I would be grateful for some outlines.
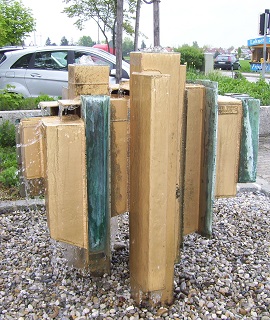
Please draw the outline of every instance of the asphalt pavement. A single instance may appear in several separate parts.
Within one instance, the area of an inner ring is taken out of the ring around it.
[[[264,193],[270,196],[270,135],[266,135],[268,136],[260,136],[259,139],[258,157],[257,162],[257,171],[256,182],[252,183],[244,183],[238,184],[238,187],[239,191],[256,191],[256,190]]]
[[[241,73],[248,81],[253,82],[257,82],[261,75],[261,73],[259,72],[241,72],[240,70]],[[223,70],[222,69],[221,74],[228,77],[234,78],[235,72],[238,72],[234,70],[233,72],[229,70]],[[265,76],[265,81],[269,83],[270,83],[270,74],[268,73],[266,73]]]

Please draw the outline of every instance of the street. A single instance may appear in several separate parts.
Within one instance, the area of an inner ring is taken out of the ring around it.
[[[253,82],[257,82],[257,81],[260,77],[261,74],[259,73],[241,73],[248,81]],[[233,78],[235,74],[235,71],[225,71],[223,70],[221,71],[222,75],[226,76],[231,77]],[[266,82],[269,83],[270,81],[270,74],[266,74],[265,77]]]

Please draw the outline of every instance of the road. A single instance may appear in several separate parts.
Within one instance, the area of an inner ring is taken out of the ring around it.
[[[260,73],[241,73],[248,81],[253,82],[257,82],[260,77]],[[224,75],[230,77],[234,77],[235,73],[235,71],[221,71],[222,75]],[[266,82],[269,83],[270,83],[270,74],[266,74],[265,77]]]

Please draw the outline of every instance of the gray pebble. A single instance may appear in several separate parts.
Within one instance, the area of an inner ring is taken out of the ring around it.
[[[60,319],[65,320],[73,318],[80,319],[133,319],[236,319],[240,318],[270,320],[270,282],[268,250],[270,246],[269,239],[269,222],[270,202],[268,197],[259,193],[240,193],[237,197],[233,198],[215,200],[213,210],[213,239],[206,239],[195,233],[185,236],[179,264],[175,265],[174,289],[175,299],[173,306],[147,308],[136,306],[130,296],[129,262],[129,230],[128,213],[118,217],[117,245],[112,253],[112,266],[111,275],[106,275],[102,278],[93,278],[86,270],[77,270],[67,264],[62,245],[50,239],[45,212],[39,208],[32,210],[0,213],[0,320],[15,319]]]

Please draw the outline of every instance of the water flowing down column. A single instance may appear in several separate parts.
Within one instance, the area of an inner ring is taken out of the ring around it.
[[[243,112],[242,133],[241,137],[240,154],[240,158],[239,173],[238,182],[243,183],[252,182],[256,182],[257,170],[258,147],[259,143],[259,122],[260,104],[260,100],[249,97],[250,98],[239,98],[242,100]]]
[[[82,96],[82,113],[86,126],[86,147],[87,179],[88,223],[89,260],[89,267],[92,274],[101,275],[105,273],[110,273],[110,182],[110,159],[109,154],[110,142],[110,100],[109,96]]]

